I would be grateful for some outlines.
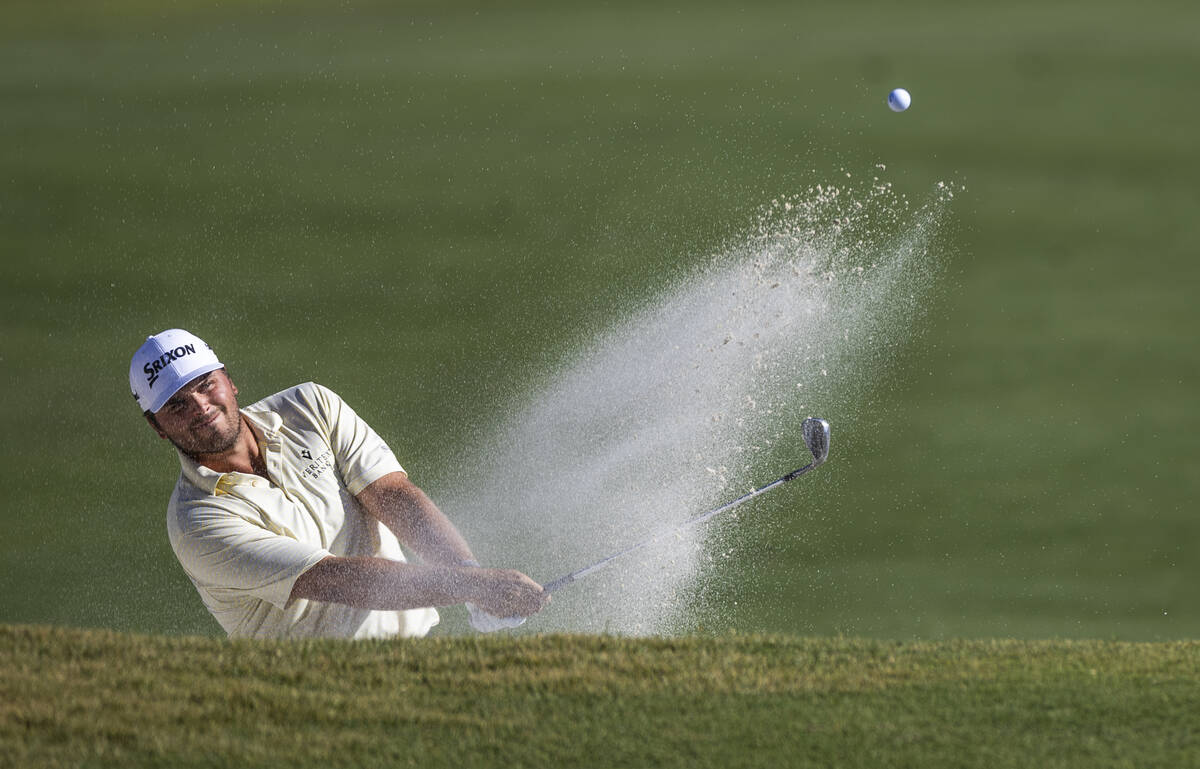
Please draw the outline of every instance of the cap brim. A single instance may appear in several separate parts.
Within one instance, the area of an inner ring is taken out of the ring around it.
[[[157,396],[148,409],[152,413],[156,413],[163,408],[167,401],[181,389],[197,378],[212,371],[223,368],[223,364],[218,361],[203,364],[185,373],[181,373],[178,385],[169,391],[165,390]]]

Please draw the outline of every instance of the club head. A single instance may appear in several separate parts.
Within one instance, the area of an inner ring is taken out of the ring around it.
[[[825,419],[809,417],[802,422],[802,434],[806,445],[813,456],[813,466],[818,466],[824,463],[828,457],[830,441],[830,423]]]

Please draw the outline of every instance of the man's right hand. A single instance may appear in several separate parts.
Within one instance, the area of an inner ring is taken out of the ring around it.
[[[472,603],[488,613],[503,618],[518,616],[527,617],[541,610],[550,600],[550,595],[536,582],[517,570],[480,568],[472,570]]]

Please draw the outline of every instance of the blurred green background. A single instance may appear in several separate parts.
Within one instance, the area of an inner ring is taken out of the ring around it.
[[[1196,382],[1200,368],[1197,247],[1200,11],[1193,3],[586,3],[198,2],[6,2],[0,27],[0,364],[3,410],[0,621],[218,634],[170,551],[162,518],[178,461],[141,421],[127,390],[128,357],[148,333],[179,325],[194,330],[220,351],[248,401],[311,378],[336,389],[380,431],[433,496],[451,487],[465,446],[497,421],[497,412],[631,297],[645,296],[745,226],[769,200],[884,164],[896,189],[920,200],[939,180],[961,184],[940,237],[946,268],[925,320],[861,405],[856,431],[836,433],[835,460],[807,487],[764,501],[755,515],[794,522],[795,531],[748,526],[701,596],[696,629],[898,637],[994,636],[1159,639],[1200,636],[1194,586],[1200,580]],[[896,84],[913,92],[913,108],[897,116],[883,102]]]

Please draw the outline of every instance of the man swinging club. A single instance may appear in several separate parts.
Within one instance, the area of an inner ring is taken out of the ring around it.
[[[185,330],[171,329],[150,337],[131,359],[130,386],[151,427],[178,449],[182,470],[168,505],[167,526],[172,548],[207,608],[231,637],[421,637],[440,620],[435,607],[467,603],[474,628],[487,631],[515,625],[550,601],[540,585],[518,571],[479,567],[468,545],[448,519],[409,478],[386,444],[339,396],[315,383],[297,385],[239,410],[236,388],[210,346]],[[407,563],[400,544],[420,558],[420,563]]]

